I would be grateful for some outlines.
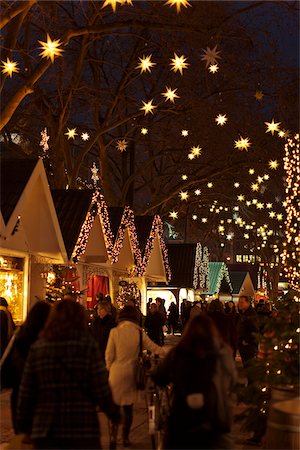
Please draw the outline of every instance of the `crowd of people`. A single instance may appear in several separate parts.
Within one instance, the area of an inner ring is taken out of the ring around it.
[[[78,303],[74,295],[69,294],[62,300],[52,305],[44,301],[38,301],[29,312],[26,320],[17,333],[6,300],[1,298],[0,315],[1,319],[1,357],[13,334],[15,339],[9,356],[12,388],[11,399],[12,420],[15,433],[22,433],[30,438],[36,448],[50,449],[77,448],[101,449],[101,432],[97,415],[100,409],[108,416],[110,425],[110,449],[116,448],[119,429],[121,429],[123,446],[130,447],[130,432],[133,419],[133,408],[138,396],[136,381],[136,366],[141,346],[143,350],[161,357],[161,362],[151,375],[155,383],[162,386],[172,385],[172,403],[166,426],[164,449],[193,448],[232,448],[231,430],[232,418],[229,392],[236,382],[235,358],[238,351],[246,369],[258,352],[258,332],[263,333],[264,324],[271,311],[260,302],[255,309],[247,296],[241,296],[237,305],[231,301],[225,305],[217,298],[208,303],[203,301],[192,304],[184,299],[180,309],[173,301],[166,312],[163,299],[149,300],[145,318],[132,298],[119,312],[113,305],[109,296],[99,295],[92,321],[85,308]],[[178,330],[183,334],[178,344],[168,352],[164,343],[165,333],[172,334]],[[4,328],[7,336],[2,336]]]

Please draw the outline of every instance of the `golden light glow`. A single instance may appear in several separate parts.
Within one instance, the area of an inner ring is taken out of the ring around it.
[[[237,198],[240,202],[241,201],[245,200],[245,196],[241,194],[237,196]]]
[[[82,133],[81,136],[82,140],[85,141],[89,140],[90,137],[88,133],[86,132],[84,133]]]
[[[209,220],[208,219],[204,217],[200,220],[204,223],[205,223]]]
[[[182,6],[186,8],[189,6],[190,8],[191,4],[187,1],[189,0],[166,0],[168,1],[164,4],[171,6],[169,7],[176,6],[177,13],[179,13]]]
[[[252,183],[251,187],[252,191],[258,191],[259,189],[259,185],[256,183]]]
[[[207,185],[208,188],[212,188],[213,187],[213,183],[212,182],[208,182]]]
[[[255,94],[255,96],[256,100],[261,101],[263,99],[264,95],[262,91],[261,90],[257,90]]]
[[[273,211],[270,211],[269,214],[270,218],[274,218],[276,215],[277,214]]]
[[[283,217],[283,215],[281,214],[277,214],[277,216],[276,216],[278,221],[282,221]]]
[[[279,128],[280,122],[276,123],[275,124],[274,120],[273,118],[271,123],[267,122],[263,122],[267,125],[267,128],[266,133],[271,132],[271,133],[273,136],[275,131],[279,131]]]
[[[76,128],[70,129],[68,128],[66,133],[65,134],[68,138],[68,140],[72,138],[73,139],[75,139],[76,134],[77,136]]]
[[[150,112],[152,114],[153,114],[153,110],[158,106],[156,106],[152,104],[153,100],[153,99],[148,102],[147,103],[143,101],[142,102],[144,106],[140,108],[140,110],[144,110],[145,111],[145,115],[146,115]]]
[[[244,138],[240,136],[240,138],[239,139],[235,141],[235,148],[239,149],[240,150],[246,150],[246,152],[251,145],[251,144],[248,137]]]
[[[185,180],[183,181],[187,180],[188,176],[185,174],[183,174],[181,178],[183,179],[181,180]]]
[[[197,189],[194,191],[195,195],[199,196],[201,194],[201,190],[199,189]]]
[[[146,135],[148,134],[148,129],[146,128],[142,128],[141,130],[141,134]]]
[[[189,196],[187,191],[181,191],[179,194],[180,197],[182,201],[187,200]]]
[[[234,185],[235,188],[237,188],[241,185],[240,184],[239,182],[235,182]]]
[[[1,62],[2,64],[2,73],[5,74],[10,75],[8,76],[12,77],[12,74],[15,73],[19,72],[19,70],[17,67],[18,63],[10,60],[8,57],[6,62],[2,60]]]
[[[198,146],[193,146],[191,149],[192,154],[196,157],[200,156],[202,152],[202,148],[201,148]]]
[[[39,55],[46,58],[49,58],[53,64],[55,56],[61,56],[63,50],[59,48],[62,44],[60,40],[59,39],[55,40],[52,41],[48,33],[47,36],[47,42],[39,41],[38,42],[42,45],[39,48],[43,50]]]
[[[256,206],[256,208],[262,210],[260,209],[264,209],[264,204],[260,202],[258,202]]]
[[[257,181],[260,185],[264,180],[264,178],[260,176],[257,177]]]
[[[271,209],[272,207],[272,203],[267,203],[266,206],[267,209]]]
[[[116,8],[118,3],[121,5],[125,5],[127,4],[133,6],[132,0],[105,0],[103,5],[101,9],[105,8],[107,6],[111,6],[113,11],[116,12]]]
[[[181,134],[183,137],[187,137],[189,135],[189,131],[184,129],[182,131],[181,129]]]
[[[215,121],[216,121],[218,125],[222,126],[226,123],[228,119],[226,115],[219,114],[215,119]]]
[[[252,168],[249,169],[249,174],[252,175],[255,173],[255,170]]]
[[[157,64],[151,61],[152,54],[148,56],[144,56],[143,54],[143,58],[139,58],[140,62],[136,67],[136,69],[140,69],[141,70],[140,74],[141,73],[148,71],[150,74],[151,72],[151,68]]]
[[[165,101],[169,101],[168,100],[174,104],[175,98],[181,98],[176,94],[177,88],[176,88],[173,90],[170,88],[166,86],[166,92],[161,94],[165,97]]]
[[[220,51],[217,51],[217,45],[212,49],[209,47],[207,47],[205,51],[203,48],[204,53],[202,55],[201,60],[205,61],[206,63],[206,67],[210,66],[208,65],[213,65],[217,64],[217,59],[220,59]]]
[[[194,214],[193,216],[192,214],[192,219],[195,220],[197,220],[198,216]]]
[[[174,211],[172,211],[169,213],[169,217],[173,219],[177,219],[178,217],[178,212],[173,210]]]
[[[278,168],[279,164],[277,160],[271,160],[270,159],[269,164],[270,169],[276,170]]]
[[[116,146],[117,150],[121,152],[126,151],[128,146],[128,141],[127,143],[126,139],[122,139],[124,140],[118,140],[116,144]]]
[[[188,156],[189,159],[192,160],[196,157],[195,156],[193,153],[189,153]]]
[[[170,69],[176,73],[178,70],[182,76],[183,74],[183,69],[185,69],[190,65],[184,61],[188,60],[187,59],[184,55],[182,55],[179,57],[175,52],[174,54],[174,58],[170,60],[173,62],[170,65],[173,67]]]
[[[214,73],[213,74],[217,72],[219,70],[219,66],[216,64],[211,64],[208,69],[210,73]]]
[[[221,225],[218,226],[218,231],[221,233],[223,233],[225,229],[225,227]]]

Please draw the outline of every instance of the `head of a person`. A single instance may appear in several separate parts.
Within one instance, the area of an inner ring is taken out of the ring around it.
[[[150,306],[150,312],[153,313],[157,312],[158,311],[158,307],[156,303],[151,303]]]
[[[33,343],[37,339],[40,332],[44,327],[50,313],[51,306],[47,301],[38,300],[32,307],[28,313],[27,317],[20,330],[18,335],[18,339],[23,339],[29,344]]]
[[[250,297],[243,295],[239,297],[238,304],[238,309],[243,312],[247,310],[251,305],[251,301]]]
[[[77,302],[66,300],[61,300],[53,305],[52,307],[44,328],[40,334],[40,336],[50,341],[63,340],[68,338],[75,330],[79,332],[84,332],[88,330],[88,318],[84,307]]]
[[[111,313],[111,305],[107,301],[103,301],[98,303],[97,308],[98,314],[101,319],[105,317],[106,316]]]
[[[157,297],[156,300],[155,300],[158,307],[162,305],[162,299],[159,297]]]
[[[219,299],[213,299],[208,306],[208,311],[211,312],[224,312],[224,307],[222,303]]]
[[[125,321],[129,321],[134,323],[139,324],[140,320],[140,317],[138,309],[134,306],[130,305],[125,305],[123,309],[120,311],[119,316],[119,322]]]
[[[216,343],[219,339],[219,334],[215,325],[212,319],[204,313],[201,313],[193,318],[188,324],[184,330],[181,340],[178,345],[183,350],[193,354],[197,357],[204,357],[208,354],[215,351]]]
[[[72,302],[77,302],[77,294],[71,291],[67,292],[66,292],[63,297],[63,300],[74,301]]]
[[[104,296],[102,292],[101,294],[100,292],[96,294],[97,303],[98,302],[102,302],[104,300]]]
[[[112,304],[112,300],[110,296],[111,295],[106,294],[108,295],[105,295],[104,300],[105,301],[110,304]]]
[[[234,301],[230,300],[229,302],[228,300],[228,306],[230,309],[234,309],[235,307],[235,305]]]
[[[0,297],[0,306],[7,307],[8,307],[8,303],[6,299],[4,297]]]
[[[136,307],[136,302],[135,298],[131,297],[130,296],[127,300],[127,305],[131,306]]]

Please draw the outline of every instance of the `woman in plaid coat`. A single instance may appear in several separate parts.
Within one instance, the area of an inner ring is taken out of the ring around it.
[[[86,312],[80,304],[69,300],[64,300],[54,305],[40,338],[31,347],[25,367],[20,388],[17,415],[17,423],[19,432],[30,435],[36,448],[51,449],[100,449],[100,431],[97,413],[97,405],[103,410],[113,422],[118,422],[119,418],[118,409],[114,403],[108,381],[108,375],[100,354],[99,348],[88,330]]]

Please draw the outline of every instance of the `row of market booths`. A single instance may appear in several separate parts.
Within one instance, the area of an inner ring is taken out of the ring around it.
[[[160,216],[135,216],[129,207],[122,208],[108,207],[101,193],[86,189],[80,190],[50,190],[42,159],[36,160],[1,160],[1,204],[0,227],[0,295],[7,299],[16,323],[21,323],[26,316],[28,310],[38,299],[58,297],[65,289],[81,293],[81,302],[88,308],[94,308],[98,293],[109,294],[114,302],[123,302],[132,295],[139,301],[142,311],[146,313],[147,284],[151,283],[167,283],[171,276],[166,248],[163,238],[162,222]]]

